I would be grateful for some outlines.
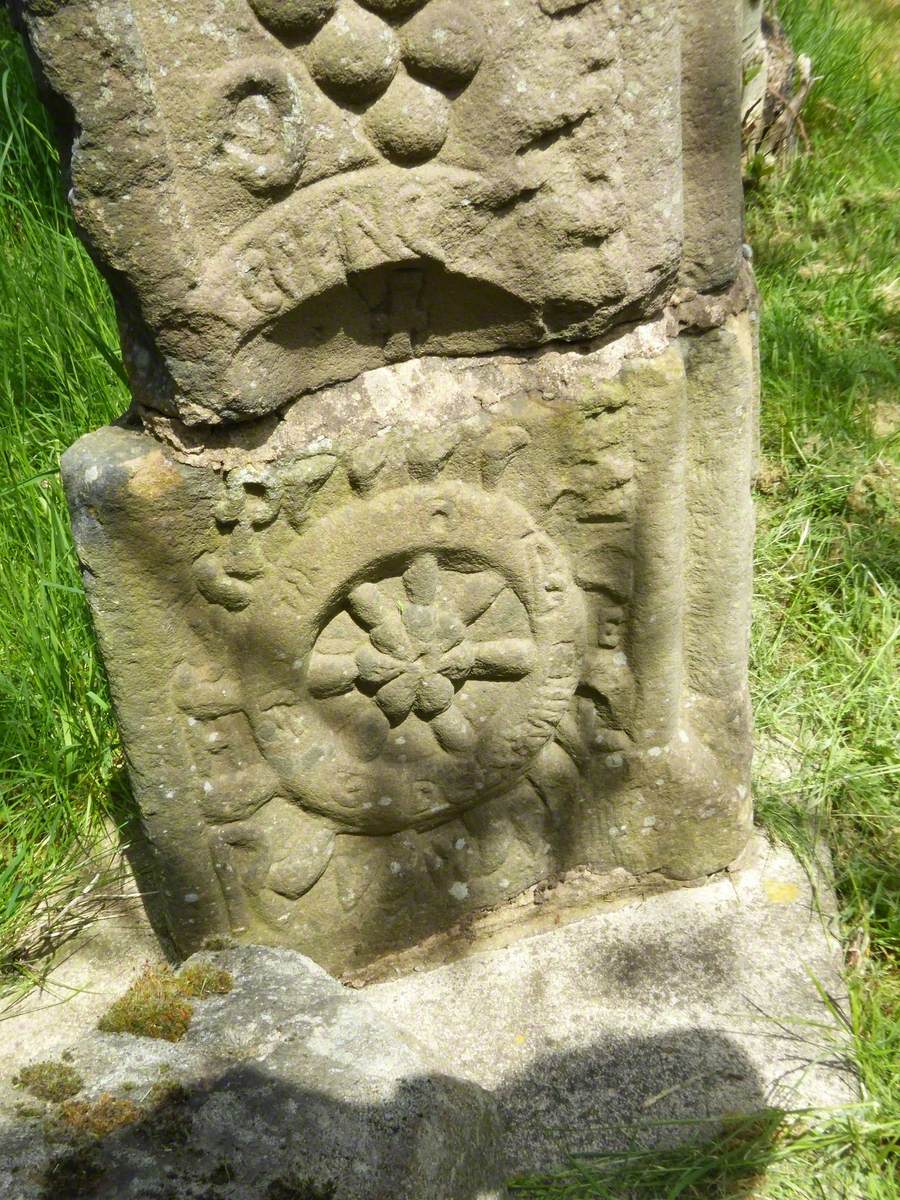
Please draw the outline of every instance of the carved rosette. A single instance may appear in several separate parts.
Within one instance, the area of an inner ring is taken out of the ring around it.
[[[578,676],[576,644],[581,623],[580,598],[560,553],[520,506],[507,499],[461,483],[393,489],[370,500],[352,502],[314,525],[302,538],[297,554],[316,567],[306,582],[284,591],[275,624],[298,679],[296,702],[286,702],[283,693],[256,702],[248,714],[258,745],[286,795],[309,812],[320,814],[346,830],[374,834],[432,826],[513,786],[553,734],[574,695]],[[247,686],[248,696],[273,696],[271,687]]]

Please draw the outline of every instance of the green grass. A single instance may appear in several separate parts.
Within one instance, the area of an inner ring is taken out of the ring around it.
[[[15,964],[21,933],[33,915],[93,847],[106,810],[117,751],[104,676],[96,656],[57,474],[60,453],[83,432],[118,415],[128,403],[120,373],[114,317],[107,290],[77,239],[61,193],[57,157],[19,43],[4,22],[0,29],[0,547],[0,969]]]
[[[749,230],[765,304],[762,323],[764,406],[753,671],[759,743],[755,796],[762,821],[803,855],[823,836],[831,850],[849,955],[853,1037],[865,1092],[864,1105],[841,1116],[769,1113],[736,1123],[715,1140],[661,1154],[650,1151],[584,1162],[551,1179],[520,1181],[514,1194],[536,1200],[779,1197],[863,1196],[879,1200],[897,1197],[900,1123],[890,1089],[900,1066],[900,837],[896,810],[898,709],[897,658],[900,511],[897,235],[900,147],[900,7],[892,0],[781,0],[780,10],[798,50],[811,54],[818,81],[804,118],[811,147],[783,176],[766,176],[750,197]],[[0,31],[0,209],[0,828],[0,967],[22,970],[22,934],[40,904],[64,885],[114,813],[118,752],[102,671],[98,667],[55,472],[60,452],[81,433],[117,415],[128,403],[118,364],[114,320],[107,293],[74,235],[58,191],[56,159],[16,41]]]

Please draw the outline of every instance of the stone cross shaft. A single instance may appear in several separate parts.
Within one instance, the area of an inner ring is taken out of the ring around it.
[[[298,949],[343,978],[374,979],[582,914],[611,895],[677,885],[722,870],[742,851],[751,830],[747,665],[756,397],[754,286],[743,255],[740,162],[742,0],[86,0],[15,0],[59,128],[75,221],[115,294],[134,405],[119,424],[84,436],[62,460],[76,543],[119,720],[143,836],[135,858],[160,931],[185,955],[216,934]]]

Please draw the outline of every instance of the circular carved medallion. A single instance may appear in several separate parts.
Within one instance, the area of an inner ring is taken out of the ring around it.
[[[257,742],[288,793],[301,805],[355,831],[375,833],[433,825],[512,786],[551,737],[577,686],[577,646],[581,621],[580,599],[561,554],[521,507],[510,500],[458,483],[397,489],[365,502],[353,502],[317,523],[295,546],[304,580],[284,592],[275,626],[280,644],[290,639],[293,668],[302,679],[300,703],[273,701],[251,713]]]
[[[299,92],[292,78],[278,61],[260,58],[238,61],[220,69],[212,78],[204,117],[209,145],[214,160],[223,162],[231,174],[252,190],[262,192],[292,184],[296,179],[304,162],[307,134],[302,115]]]

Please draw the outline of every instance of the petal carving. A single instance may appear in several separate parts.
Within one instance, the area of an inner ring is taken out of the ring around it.
[[[522,678],[534,669],[536,650],[535,644],[529,640],[516,638],[507,638],[494,641],[474,643],[475,658],[471,674],[473,678],[493,680],[514,680]]]

